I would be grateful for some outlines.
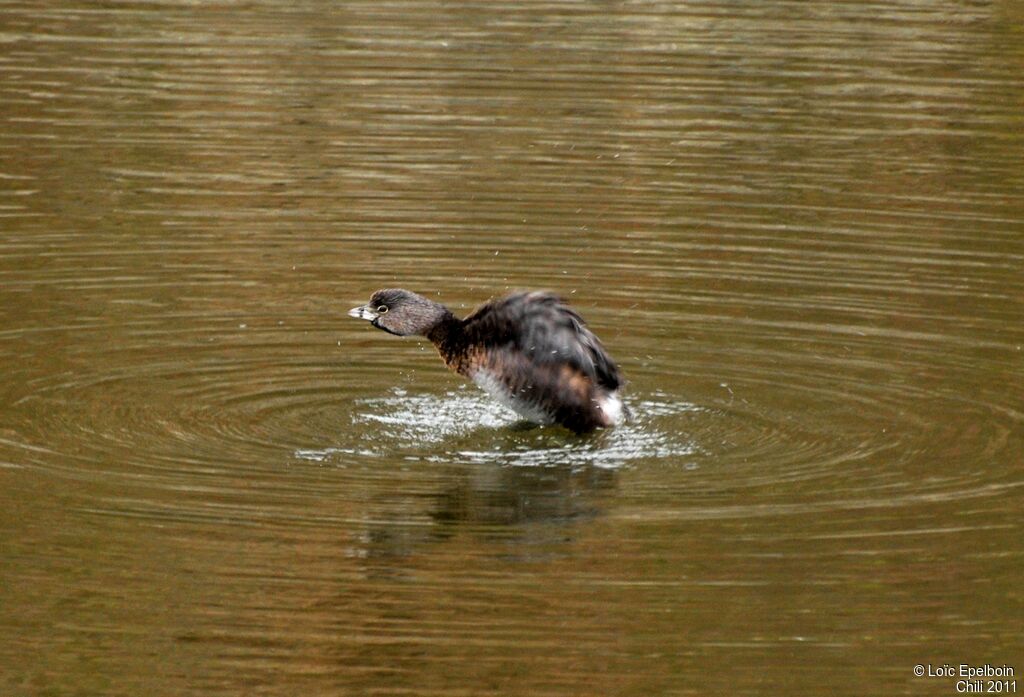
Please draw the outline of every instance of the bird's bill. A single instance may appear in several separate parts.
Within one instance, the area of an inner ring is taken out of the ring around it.
[[[373,322],[379,316],[378,313],[373,310],[368,306],[363,306],[353,308],[346,313],[351,317]]]

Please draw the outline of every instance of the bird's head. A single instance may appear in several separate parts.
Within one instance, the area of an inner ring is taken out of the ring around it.
[[[349,316],[369,321],[372,325],[389,333],[401,336],[414,335],[425,335],[451,314],[444,306],[410,291],[402,289],[382,289],[374,292],[368,304],[354,308],[348,312]]]

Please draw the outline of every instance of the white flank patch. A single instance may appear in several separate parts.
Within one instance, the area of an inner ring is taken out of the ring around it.
[[[616,424],[621,421],[623,414],[623,404],[618,396],[617,392],[613,392],[599,400],[598,405],[602,411],[606,414],[612,424]]]
[[[500,379],[491,372],[484,370],[477,370],[472,376],[473,381],[481,388],[500,403],[526,419],[535,423],[546,424],[554,423],[550,414],[537,405],[521,398],[521,396],[510,391]]]

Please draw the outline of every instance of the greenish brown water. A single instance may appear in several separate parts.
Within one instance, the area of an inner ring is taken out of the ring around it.
[[[2,3],[0,21],[0,695],[842,695],[955,695],[953,678],[914,678],[914,664],[1004,663],[1024,672],[1024,535],[1024,12],[1018,2],[635,2],[451,3],[448,2]],[[445,369],[429,346],[376,332],[344,315],[378,287],[398,285],[432,294],[461,312],[510,288],[549,288],[571,298],[622,365],[634,422],[583,440],[554,429],[527,429]]]

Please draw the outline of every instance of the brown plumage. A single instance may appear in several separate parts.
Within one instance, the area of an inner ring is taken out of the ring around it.
[[[623,382],[616,364],[579,315],[556,296],[545,292],[519,292],[488,302],[461,320],[443,306],[404,289],[384,289],[374,293],[369,304],[349,311],[350,316],[365,319],[384,331],[399,335],[423,334],[434,344],[450,370],[466,376],[523,417],[542,423],[557,423],[579,433],[616,424],[624,413],[617,391]]]

